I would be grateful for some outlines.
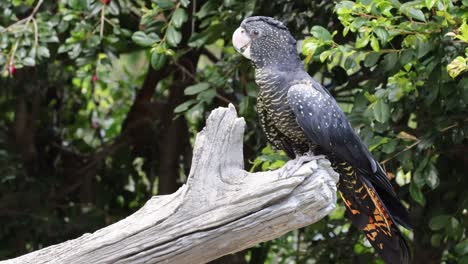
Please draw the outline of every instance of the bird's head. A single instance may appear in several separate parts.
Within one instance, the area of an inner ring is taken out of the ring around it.
[[[294,64],[300,64],[300,59],[297,53],[296,46],[296,41],[291,35],[286,26],[285,26],[279,21],[270,17],[255,16],[257,17],[252,17],[246,18],[236,30],[233,35],[232,39],[234,48],[245,57],[253,62],[258,67],[262,67],[270,65],[280,65],[285,64],[289,65]]]

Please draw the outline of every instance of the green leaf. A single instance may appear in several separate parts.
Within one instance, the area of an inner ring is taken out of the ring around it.
[[[188,0],[180,0],[180,4],[181,3],[183,7],[188,7],[188,6],[190,3],[190,1]]]
[[[206,82],[202,82],[191,86],[188,86],[186,89],[185,87],[184,94],[187,95],[193,95],[201,92],[210,88],[210,84]]]
[[[442,235],[440,234],[433,234],[431,237],[431,245],[434,247],[439,247],[442,239]]]
[[[334,50],[327,50],[323,52],[320,55],[320,61],[323,63],[329,56],[332,52]]]
[[[450,217],[450,218],[446,231],[447,231],[447,235],[455,239],[456,240],[460,238],[462,234],[462,228],[460,225],[459,221],[454,217]]]
[[[464,41],[464,42],[468,42],[468,24],[465,20],[461,26],[460,26],[459,30],[461,33],[461,35],[456,35],[456,37]]]
[[[425,0],[425,4],[428,9],[433,9],[431,8],[435,5],[436,1],[437,0]]]
[[[321,26],[315,25],[317,26],[313,26],[310,32],[316,38],[326,41],[332,41],[332,36],[329,32],[328,30]]]
[[[347,54],[350,55],[346,57],[343,67],[348,70],[352,70],[353,68],[357,66],[356,60],[355,60],[358,54],[359,53],[355,52],[351,54]]]
[[[132,41],[141,46],[147,47],[152,45],[159,41],[161,41],[160,40],[159,36],[154,33],[152,33],[148,35],[145,33],[141,31],[136,31],[132,36]]]
[[[422,206],[424,206],[426,202],[424,195],[422,193],[421,189],[415,184],[411,183],[410,186],[410,195],[414,201],[415,201]]]
[[[83,10],[88,8],[88,1],[84,0],[69,0],[68,3],[72,9],[79,10]]]
[[[155,70],[160,70],[165,64],[167,60],[167,59],[166,55],[155,52],[154,51],[151,55],[151,61],[150,59],[151,65]]]
[[[373,106],[373,110],[374,116],[377,121],[381,123],[383,123],[387,122],[390,116],[390,107],[382,100],[377,100],[375,104]]]
[[[25,66],[35,66],[35,59],[30,57],[26,57],[26,58],[22,60],[24,61],[22,61]]]
[[[380,50],[380,46],[378,41],[377,38],[373,37],[371,37],[371,47],[374,51],[379,52]]]
[[[107,5],[107,11],[111,14],[115,16],[118,16],[120,12],[119,7],[120,6],[115,3],[118,2],[114,0],[114,1],[109,0],[110,2],[111,3]]]
[[[406,48],[417,48],[417,38],[413,35],[408,35],[403,39],[402,46]]]
[[[257,98],[258,92],[258,86],[257,86],[252,83],[247,83],[245,88],[248,96],[250,97]]]
[[[382,147],[382,152],[387,153],[385,154],[390,154],[394,153],[398,144],[398,140],[390,140],[389,142],[384,144]]]
[[[450,217],[449,215],[440,215],[432,218],[429,223],[429,228],[434,231],[440,230],[444,228],[445,228],[449,221]]]
[[[343,206],[337,206],[329,215],[329,219],[332,220],[336,220],[343,219],[344,217],[345,211],[345,207]]]
[[[171,46],[176,47],[180,42],[182,38],[181,32],[177,31],[172,25],[168,27],[166,33],[167,43]]]
[[[188,110],[190,106],[194,105],[197,101],[193,99],[191,99],[179,105],[174,109],[174,113],[179,113],[184,112]]]
[[[205,110],[204,103],[202,102],[198,102],[198,103],[191,107],[190,108],[185,114],[185,117],[189,123],[196,123],[200,122],[203,117],[203,114],[206,113]]]
[[[420,21],[426,22],[425,16],[424,15],[422,11],[414,8],[412,7],[410,7],[408,11],[408,15],[413,18]]]
[[[455,249],[455,252],[459,255],[463,255],[468,254],[468,239],[465,239],[465,240],[457,244],[454,249]]]
[[[388,71],[392,70],[395,66],[398,60],[398,57],[396,53],[394,52],[393,52],[385,55],[382,64],[384,71]]]
[[[181,28],[180,27],[183,23],[187,21],[188,17],[186,12],[184,9],[180,8],[177,8],[173,14],[172,21],[173,25],[177,28]]]
[[[439,185],[440,181],[438,175],[437,168],[433,165],[435,164],[430,163],[426,168],[425,170],[426,174],[425,181],[428,186],[433,190]]]
[[[201,32],[196,32],[190,37],[189,44],[190,47],[200,47],[204,45],[205,44],[211,43],[215,41],[220,38],[225,29],[223,24],[215,24],[213,25]]]
[[[317,47],[318,49],[317,40],[312,38],[308,38],[304,40],[302,47],[302,53],[307,56],[308,55],[313,55],[317,49]]]
[[[411,61],[414,55],[414,54],[413,50],[409,49],[402,51],[400,55],[400,63],[401,65],[405,65]]]
[[[435,47],[428,41],[424,41],[420,39],[418,39],[417,44],[417,55],[418,59],[424,56]]]
[[[350,28],[351,27],[348,26],[344,27],[344,28],[342,33],[343,37],[347,37],[346,36],[348,33],[350,29]]]
[[[367,19],[360,17],[356,17],[353,22],[352,22],[350,26],[351,26],[351,28],[355,29],[359,29],[365,25],[369,22]]]
[[[168,9],[174,7],[175,3],[174,1],[170,0],[153,0],[156,4],[158,6],[163,9]]]
[[[373,30],[375,34],[382,42],[382,43],[386,43],[388,40],[389,34],[387,30],[385,28],[381,27],[377,27],[373,29]]]
[[[208,89],[210,90],[206,90],[199,93],[198,94],[196,99],[199,101],[209,103],[207,104],[211,104],[213,100],[213,99],[216,95],[217,94],[215,89]]]
[[[380,57],[380,53],[376,52],[371,52],[367,54],[364,61],[364,66],[369,67],[371,67],[375,65]]]
[[[348,1],[344,0],[346,1],[340,1],[336,3],[335,9],[337,14],[341,15],[346,14],[350,14],[352,11],[352,9],[356,3],[352,1]]]
[[[456,78],[459,75],[464,71],[468,70],[468,60],[461,56],[457,56],[450,64],[447,65],[447,70],[449,74],[452,78]]]
[[[62,18],[64,21],[70,21],[76,18],[77,16],[77,15],[70,13],[66,15]]]
[[[48,58],[50,57],[50,53],[48,48],[44,46],[39,46],[37,50],[37,56],[39,57]]]
[[[211,33],[211,31],[207,30],[204,31],[199,33],[197,32],[193,33],[191,37],[190,36],[189,44],[187,44],[191,47],[197,47],[197,48],[202,46],[207,42],[210,37]]]
[[[369,34],[365,34],[362,36],[358,36],[357,41],[356,39],[355,47],[358,48],[362,48],[366,46],[367,46],[368,43],[370,39],[369,38]]]
[[[202,6],[199,11],[195,14],[199,19],[203,18],[212,12],[216,8],[218,4],[214,1],[209,1],[202,5]]]
[[[419,164],[414,173],[412,183],[417,185],[420,189],[421,188],[425,185],[424,173],[424,170],[426,167],[430,159],[428,158],[430,157],[424,157],[419,163]]]

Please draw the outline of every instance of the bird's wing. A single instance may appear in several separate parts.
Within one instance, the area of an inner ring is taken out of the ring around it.
[[[380,168],[376,161],[375,161],[365,145],[358,136],[350,125],[345,115],[340,108],[333,97],[328,93],[324,89],[321,85],[315,82],[309,82],[296,84],[290,87],[288,93],[288,102],[296,117],[297,122],[311,142],[317,145],[326,152],[351,165],[359,171],[361,175],[367,176],[370,181],[390,194],[396,196],[392,186],[386,177],[385,173],[378,173]]]

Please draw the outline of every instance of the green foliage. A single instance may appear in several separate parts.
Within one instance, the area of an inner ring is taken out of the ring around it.
[[[409,239],[415,258],[420,262],[468,263],[466,174],[468,79],[468,1],[432,0],[403,1],[393,0],[319,1],[226,1],[118,0],[102,1],[98,0],[20,1],[0,1],[0,164],[1,258],[14,256],[90,232],[125,217],[138,208],[152,195],[171,192],[185,181],[190,167],[191,144],[211,109],[233,103],[247,122],[244,149],[247,169],[253,171],[277,169],[285,164],[287,157],[268,146],[258,123],[255,106],[258,89],[253,80],[253,67],[232,48],[231,36],[244,17],[252,15],[273,16],[284,22],[298,40],[307,71],[329,88],[370,150],[386,169],[404,203],[409,207],[414,231],[403,230]],[[381,263],[362,235],[346,220],[343,205],[339,203],[336,210],[322,221],[246,251],[248,263]]]
[[[264,148],[263,148],[261,152],[261,155],[256,158],[252,163],[252,166],[250,170],[251,172],[255,171],[260,165],[262,171],[273,170],[281,168],[285,163],[287,161],[287,157],[285,153],[281,151],[279,153],[275,151],[270,147],[272,146],[268,146]]]

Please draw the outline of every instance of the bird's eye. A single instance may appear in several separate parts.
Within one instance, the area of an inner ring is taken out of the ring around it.
[[[259,31],[257,30],[253,30],[253,32],[252,33],[257,36],[259,35]]]

